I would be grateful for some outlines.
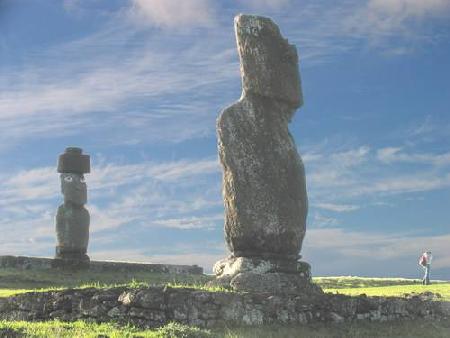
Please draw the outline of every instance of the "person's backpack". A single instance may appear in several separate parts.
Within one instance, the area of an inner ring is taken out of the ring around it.
[[[419,265],[424,266],[426,266],[427,262],[425,257],[426,256],[422,255],[419,260]]]

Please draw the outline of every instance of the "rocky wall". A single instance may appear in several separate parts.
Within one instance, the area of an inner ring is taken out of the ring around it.
[[[278,323],[295,324],[303,324],[315,322],[338,322],[360,320],[385,321],[393,320],[442,319],[448,320],[450,316],[450,303],[433,300],[433,296],[413,296],[401,298],[368,297],[364,296],[355,297],[327,294],[311,296],[305,295],[279,295],[226,292],[212,292],[194,289],[162,287],[131,289],[121,287],[108,289],[86,289],[28,293],[6,298],[0,299],[0,319],[33,321],[55,319],[70,321],[81,319],[99,322],[115,321],[121,323],[131,323],[139,327],[148,328],[161,326],[171,321],[202,327],[212,327],[225,325],[254,325]]]
[[[117,272],[143,272],[166,273],[203,274],[203,268],[196,265],[183,265],[161,264],[140,263],[113,261],[91,261],[88,270],[96,272],[110,271]],[[52,269],[52,262],[55,261],[51,258],[32,257],[24,256],[14,256],[6,255],[4,256],[0,256],[0,268],[13,268],[25,270],[32,269]]]

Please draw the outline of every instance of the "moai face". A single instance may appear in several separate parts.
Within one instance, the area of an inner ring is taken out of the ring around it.
[[[300,79],[298,64],[298,57],[296,47],[283,38],[277,26],[269,18],[260,18],[249,15],[240,15],[235,18],[235,30],[241,65],[242,82],[244,94],[248,92],[272,98],[286,102],[291,108],[296,109],[301,106],[303,102]]]
[[[83,205],[87,203],[87,186],[85,182],[84,176],[83,174],[69,173],[63,173],[60,175],[61,183],[61,190],[64,196],[64,202],[71,202],[77,205]]]

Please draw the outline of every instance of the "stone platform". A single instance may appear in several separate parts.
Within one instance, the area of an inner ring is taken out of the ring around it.
[[[153,287],[135,289],[122,287],[108,289],[84,289],[26,293],[7,298],[0,298],[0,319],[36,321],[58,319],[63,321],[88,320],[99,322],[115,322],[134,325],[143,328],[159,327],[173,321],[185,324],[206,327],[275,324],[299,324],[335,322],[347,322],[363,320],[375,321],[408,320],[420,321],[433,319],[446,321],[450,320],[450,303],[437,300],[432,293],[406,297],[368,297],[363,295],[355,297],[333,294],[311,295],[277,295],[261,293],[212,292],[203,290],[185,288]]]
[[[88,270],[98,272],[108,271],[121,272],[147,272],[162,273],[185,274],[203,274],[203,268],[196,265],[183,265],[161,264],[139,263],[115,261],[91,261]],[[0,268],[13,268],[25,270],[32,269],[52,269],[56,260],[52,258],[31,257],[25,256],[8,256],[0,256]]]

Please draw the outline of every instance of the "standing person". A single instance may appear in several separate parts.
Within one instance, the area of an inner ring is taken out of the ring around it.
[[[430,283],[430,271],[432,259],[432,255],[431,251],[425,251],[421,256],[419,260],[419,264],[423,267],[425,273],[421,283],[424,285],[429,285]]]

